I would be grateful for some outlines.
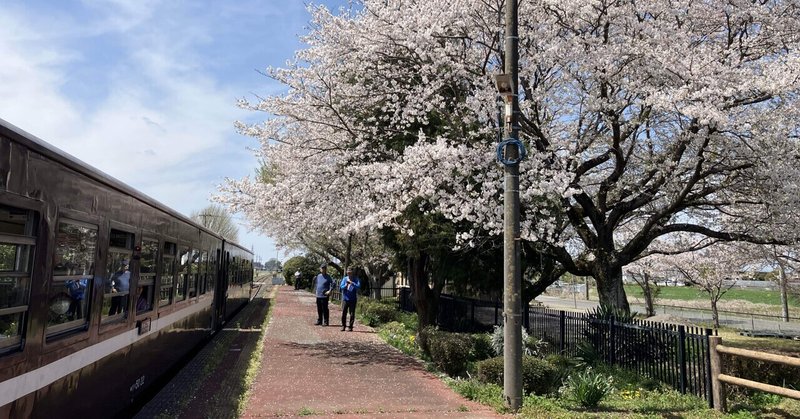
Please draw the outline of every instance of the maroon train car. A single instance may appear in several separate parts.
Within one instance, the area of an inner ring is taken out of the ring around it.
[[[112,417],[127,408],[187,354],[210,337],[235,311],[251,300],[253,273],[251,252],[226,240],[156,201],[0,119],[0,418],[57,417]]]

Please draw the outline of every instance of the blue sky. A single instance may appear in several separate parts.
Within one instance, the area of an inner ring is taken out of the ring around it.
[[[3,0],[0,13],[0,117],[185,214],[205,207],[224,178],[239,178],[253,173],[258,164],[249,149],[257,146],[256,140],[236,134],[232,124],[237,120],[254,121],[267,117],[236,108],[236,99],[280,93],[284,88],[257,72],[269,66],[283,66],[301,46],[298,36],[306,33],[309,16],[303,0],[182,1],[158,0],[87,0],[81,1]],[[250,232],[239,215],[241,244],[251,248],[264,260],[278,256],[271,239]],[[315,1],[334,9],[347,4],[347,0]]]

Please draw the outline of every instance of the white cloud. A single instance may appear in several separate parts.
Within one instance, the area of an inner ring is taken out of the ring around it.
[[[235,3],[107,0],[85,0],[81,3],[48,3],[37,5],[36,0],[12,3],[0,10],[0,117],[183,213],[203,208],[224,177],[239,178],[254,171],[258,162],[245,148],[256,143],[235,133],[233,120],[254,120],[253,115],[235,108],[236,97],[275,93],[276,84],[253,70],[283,64],[290,56],[308,18],[302,3],[250,0]],[[275,256],[271,240],[257,237],[243,226],[239,229],[242,244],[254,246],[264,259]]]

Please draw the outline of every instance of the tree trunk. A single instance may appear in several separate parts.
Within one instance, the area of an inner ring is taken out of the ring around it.
[[[409,269],[409,283],[411,290],[418,317],[418,332],[422,330],[429,325],[435,325],[438,312],[438,297],[429,286],[429,277],[428,267],[429,255],[422,253],[417,257],[410,257],[408,261]]]
[[[651,287],[650,278],[649,273],[645,272],[644,275],[644,284],[642,288],[645,300],[645,305],[648,318],[655,315],[654,301],[653,291]]]
[[[788,287],[787,283],[788,281],[783,264],[779,262],[779,286],[780,292],[781,312],[782,320],[785,322],[789,322],[788,292]]]
[[[719,320],[719,315],[717,305],[717,299],[716,299],[712,297],[711,300],[712,320],[713,320],[714,328],[718,329],[720,325]]]
[[[628,303],[626,294],[623,286],[622,275],[622,268],[613,266],[604,266],[599,260],[595,269],[593,275],[597,283],[597,289],[601,305],[611,306],[622,310],[626,313],[630,313],[630,307]]]

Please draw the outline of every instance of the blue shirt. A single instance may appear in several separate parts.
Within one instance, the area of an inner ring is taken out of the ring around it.
[[[112,279],[112,287],[116,289],[118,293],[119,292],[129,292],[130,277],[130,273],[129,269],[124,271],[115,273]]]
[[[323,274],[321,273],[316,276],[315,281],[315,293],[316,297],[321,298],[327,297],[325,294],[326,291],[330,291],[333,287],[333,279],[327,274]]]
[[[343,301],[357,301],[357,293],[360,288],[360,282],[359,278],[355,277],[350,278],[349,276],[345,276],[341,282],[340,288],[342,293],[342,297]],[[348,279],[353,282],[350,284],[347,283]]]

